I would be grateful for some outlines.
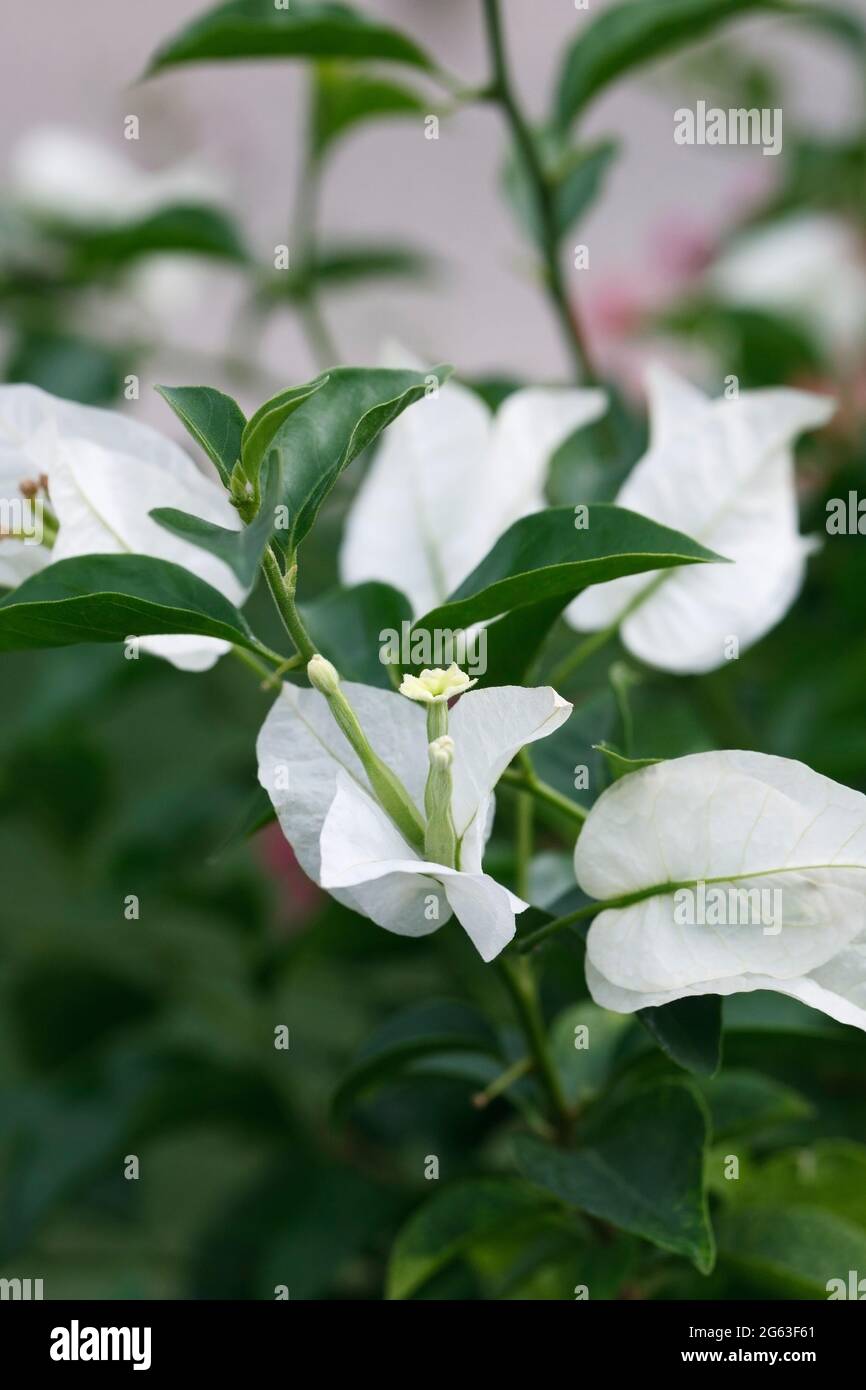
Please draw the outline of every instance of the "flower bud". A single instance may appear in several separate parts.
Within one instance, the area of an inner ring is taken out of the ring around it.
[[[449,735],[443,735],[429,743],[428,752],[431,768],[442,770],[448,770],[452,766],[454,755],[454,741]]]
[[[319,654],[315,654],[307,664],[307,675],[311,685],[325,696],[333,696],[338,692],[340,683],[339,674],[332,663]]]

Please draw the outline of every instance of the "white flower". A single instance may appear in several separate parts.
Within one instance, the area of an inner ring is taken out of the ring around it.
[[[421,703],[442,703],[466,691],[477,683],[477,679],[472,679],[453,662],[448,669],[437,668],[421,670],[420,678],[410,674],[404,676],[399,688],[399,693],[412,700]]]
[[[789,995],[839,1021],[866,1029],[866,798],[794,761],[752,752],[702,753],[658,764],[622,778],[599,798],[584,826],[575,851],[575,869],[580,888],[597,900],[651,892],[629,906],[604,910],[594,920],[587,939],[587,982],[596,1003],[622,1013],[691,996],[769,990]]]
[[[856,234],[844,221],[826,213],[799,212],[740,234],[707,272],[707,286],[719,300],[734,305],[759,309],[787,317],[804,327],[831,357],[844,360],[866,347],[866,262]]]
[[[493,788],[507,765],[523,746],[554,732],[570,714],[572,707],[549,688],[495,687],[465,694],[450,715],[449,737],[453,742],[451,810],[459,845],[458,869],[426,861],[409,846],[374,799],[361,764],[332,717],[322,694],[286,685],[274,705],[257,739],[259,779],[271,798],[284,833],[306,873],[340,901],[396,934],[419,938],[439,928],[454,913],[486,962],[496,956],[515,934],[514,916],[527,905],[482,871],[482,854],[492,822]],[[400,778],[421,813],[429,764],[424,711],[397,694],[346,682],[343,687],[374,750]]]
[[[232,571],[218,558],[163,529],[147,515],[153,508],[170,507],[185,511],[229,529],[240,529],[239,517],[221,486],[203,475],[182,449],[152,428],[119,414],[57,398],[31,385],[0,385],[0,494],[7,502],[19,494],[19,484],[46,475],[51,508],[60,526],[53,550],[0,539],[0,581],[13,585],[53,561],[91,554],[135,553],[157,557],[181,565],[217,589],[235,605],[247,595]],[[206,670],[229,648],[227,642],[212,638],[171,634],[141,639],[141,647],[187,670]]]
[[[351,585],[373,579],[389,582],[406,593],[419,617],[446,598],[480,561],[502,533],[518,518],[545,507],[544,485],[551,455],[574,431],[603,415],[607,401],[603,391],[531,388],[514,392],[494,416],[475,392],[451,380],[433,397],[400,416],[389,428],[349,513],[340,558],[342,581]],[[394,350],[387,364],[407,366],[406,354]]]
[[[822,425],[833,415],[834,403],[825,397],[783,388],[742,393],[738,398],[711,400],[667,369],[655,368],[649,375],[651,444],[620,490],[615,502],[686,534],[735,563],[706,566],[686,566],[658,574],[632,576],[597,585],[581,594],[566,610],[566,619],[581,632],[603,629],[621,620],[621,641],[634,655],[651,665],[680,674],[710,671],[760,638],[782,618],[800,590],[811,543],[799,534],[792,445],[802,432]],[[739,646],[729,651],[731,637]]]
[[[137,166],[121,152],[126,144],[119,136],[115,146],[65,126],[45,126],[30,130],[17,144],[11,156],[8,173],[9,194],[19,203],[34,213],[69,223],[88,225],[120,224],[141,218],[171,203],[214,203],[225,195],[224,180],[194,159],[151,173]]]

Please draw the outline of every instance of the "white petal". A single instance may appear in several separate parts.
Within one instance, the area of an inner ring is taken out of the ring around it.
[[[811,976],[813,995],[826,970],[838,974],[854,939],[866,932],[866,798],[795,762],[752,752],[703,753],[655,765],[621,780],[603,794],[591,812],[575,849],[575,868],[581,888],[601,901],[669,885],[664,891],[626,907],[602,911],[589,930],[587,949],[594,997],[612,999],[619,990],[640,1000],[634,1008],[689,994],[733,992],[737,988],[776,988],[791,994],[798,979]],[[707,892],[748,890],[780,891],[781,931],[763,929],[769,922],[739,925],[686,925],[677,918],[676,887],[704,880]]]
[[[521,748],[556,731],[571,714],[572,706],[549,687],[527,688],[511,686],[473,690],[462,696],[449,717],[449,732],[455,743],[452,808],[457,835],[461,840],[461,868],[471,873],[480,869],[485,833],[489,833],[488,811],[491,794],[502,773]]]
[[[336,724],[325,699],[320,693],[285,685],[261,728],[257,744],[260,783],[270,796],[282,828],[305,872],[318,883],[321,877],[320,838],[324,822],[336,794],[338,770],[342,769],[368,792],[367,778],[357,757]],[[397,694],[346,682],[343,687],[374,749],[398,774],[418,807],[422,807],[427,768],[425,715],[421,709]]]
[[[374,579],[390,582],[408,595],[417,616],[441,602],[475,563],[475,554],[465,549],[463,525],[455,525],[455,508],[464,513],[460,498],[474,470],[482,468],[490,440],[490,412],[474,391],[450,381],[437,395],[409,407],[385,432],[380,448],[358,492],[347,519],[340,559],[342,581],[352,584]]]
[[[344,583],[375,579],[389,581],[408,595],[418,616],[443,601],[485,555],[501,533],[517,519],[546,505],[543,490],[550,455],[569,435],[604,412],[607,397],[601,391],[532,389],[517,392],[506,400],[494,420],[476,393],[452,380],[434,397],[408,410],[390,427],[354,502],[347,521],[340,561]]]
[[[622,487],[616,502],[695,538],[734,563],[728,565],[690,566],[650,575],[633,576],[590,588],[570,605],[565,617],[579,630],[597,630],[622,620],[622,639],[630,651],[654,666],[682,673],[718,668],[729,655],[732,636],[743,650],[781,620],[800,588],[809,546],[799,535],[791,444],[803,431],[825,424],[835,408],[829,399],[789,389],[746,393],[737,399],[705,403],[669,373],[652,375],[653,444]]]
[[[515,912],[523,911],[528,906],[488,875],[459,873],[444,877],[443,883],[450,905],[484,961],[489,962],[503,950],[516,933]]]

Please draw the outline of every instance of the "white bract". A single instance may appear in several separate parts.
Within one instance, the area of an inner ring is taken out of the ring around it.
[[[373,580],[387,581],[407,594],[418,617],[443,601],[482,559],[501,534],[516,520],[545,507],[544,486],[551,455],[571,434],[604,414],[607,402],[603,391],[534,388],[517,391],[504,401],[495,416],[473,390],[451,380],[434,396],[401,415],[390,427],[349,512],[340,559],[341,576],[347,585]],[[389,365],[407,366],[406,354],[398,354]]]
[[[584,826],[574,854],[579,887],[598,901],[648,893],[631,905],[603,910],[592,922],[587,941],[587,984],[596,1003],[624,1014],[691,996],[769,990],[789,995],[841,1022],[866,1029],[866,797],[815,772],[799,762],[752,752],[704,752],[651,766],[620,780],[599,797]],[[724,913],[684,915],[678,910],[684,890],[706,900],[710,888],[728,905]],[[772,926],[756,910],[762,891],[778,893],[779,914]]]
[[[699,673],[715,669],[760,638],[784,616],[800,589],[812,543],[799,535],[792,445],[801,433],[825,424],[835,409],[830,398],[784,388],[741,393],[737,398],[712,400],[666,369],[655,368],[648,377],[651,426],[650,448],[631,472],[615,502],[690,536],[734,563],[683,567],[663,572],[622,578],[587,589],[566,609],[566,618],[578,631],[596,631],[619,623],[622,642],[634,655],[651,665],[676,673]]]
[[[737,306],[768,311],[792,320],[812,335],[832,358],[849,359],[866,345],[866,261],[855,231],[842,220],[825,213],[797,213],[741,234],[723,253],[707,273],[707,286],[719,300]]]
[[[247,594],[233,573],[220,559],[161,528],[147,513],[158,507],[174,507],[235,531],[241,527],[238,515],[221,486],[203,475],[181,448],[152,428],[115,412],[68,402],[29,385],[0,385],[0,495],[7,503],[20,496],[20,483],[47,477],[50,507],[60,526],[53,549],[0,539],[0,582],[12,586],[54,561],[91,554],[137,553],[177,563],[215,587],[233,604],[241,603]],[[215,638],[170,634],[141,639],[141,647],[185,670],[208,670],[230,645]]]
[[[411,937],[427,936],[455,915],[486,962],[498,955],[515,933],[515,914],[528,906],[482,870],[482,855],[492,822],[494,786],[520,748],[556,731],[573,708],[550,688],[504,687],[469,691],[450,713],[447,754],[453,786],[451,807],[459,848],[456,868],[424,860],[401,835],[374,798],[361,763],[336,724],[323,694],[286,685],[265,721],[257,743],[260,782],[270,796],[283,831],[306,873],[339,900],[393,933]],[[375,752],[398,776],[422,815],[429,760],[424,709],[397,694],[347,682],[342,686]]]
[[[37,214],[63,222],[85,225],[114,225],[138,219],[170,204],[213,203],[225,195],[225,181],[195,158],[152,173],[141,168],[126,157],[121,133],[113,146],[67,126],[44,126],[29,131],[13,149],[8,168],[8,186],[11,196],[24,207]]]

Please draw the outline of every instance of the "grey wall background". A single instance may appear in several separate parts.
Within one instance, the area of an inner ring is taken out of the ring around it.
[[[80,0],[23,6],[4,1],[4,79],[0,89],[0,164],[26,129],[47,122],[63,122],[99,136],[151,169],[197,151],[227,175],[250,240],[263,256],[284,239],[296,182],[303,120],[303,67],[285,63],[225,64],[175,70],[142,85],[135,81],[158,42],[204,8],[199,0]],[[568,369],[555,324],[532,280],[532,257],[498,196],[498,172],[506,136],[496,111],[476,108],[442,124],[440,140],[429,142],[416,122],[371,126],[340,148],[328,175],[322,207],[324,228],[338,234],[415,242],[429,248],[444,264],[435,287],[378,286],[331,302],[327,313],[345,360],[373,360],[385,335],[395,335],[471,371],[498,369],[535,378],[555,377]],[[752,149],[681,148],[673,143],[673,111],[696,96],[680,68],[666,62],[620,84],[592,107],[584,128],[586,136],[618,135],[624,147],[601,202],[580,235],[591,249],[591,270],[573,273],[576,291],[589,300],[652,275],[677,228],[725,226],[749,192],[778,176],[777,162]],[[785,113],[820,130],[843,130],[858,118],[860,96],[854,68],[832,44],[774,17],[739,22],[727,31],[729,41],[769,56],[785,76]],[[505,0],[507,29],[519,87],[531,112],[540,117],[564,44],[589,17],[569,0]],[[487,75],[478,0],[365,0],[366,8],[411,31],[450,68],[475,85]],[[238,288],[223,274],[196,314],[180,314],[171,334],[178,342],[209,349],[228,333]],[[299,330],[283,316],[261,345],[262,359],[281,382],[309,376],[314,364]],[[139,143],[123,141],[122,118],[131,112],[141,117]],[[591,14],[605,7],[606,0],[591,0]],[[851,8],[864,12],[866,0],[853,0]]]

